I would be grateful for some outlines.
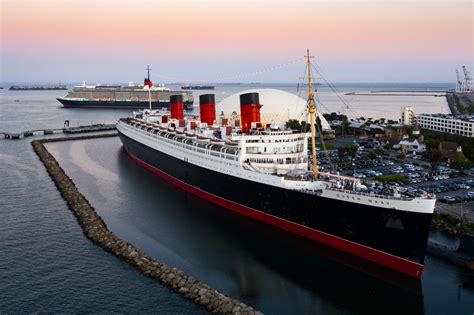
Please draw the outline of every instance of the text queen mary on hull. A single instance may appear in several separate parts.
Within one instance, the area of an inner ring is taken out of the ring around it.
[[[230,210],[337,249],[415,278],[421,278],[430,225],[436,199],[432,194],[412,198],[401,194],[396,187],[387,187],[382,195],[373,193],[356,178],[327,173],[318,172],[314,147],[315,124],[311,123],[311,133],[284,129],[276,124],[262,124],[260,117],[260,103],[258,93],[240,94],[240,118],[216,116],[216,107],[213,94],[200,95],[200,119],[188,119],[184,117],[182,95],[171,95],[170,100],[170,111],[145,110],[134,113],[133,117],[118,120],[117,129],[125,150],[136,163],[183,189],[193,194]],[[311,122],[314,122],[315,107],[312,88],[310,56],[308,51],[308,110]],[[312,164],[308,158],[308,138],[312,141]]]

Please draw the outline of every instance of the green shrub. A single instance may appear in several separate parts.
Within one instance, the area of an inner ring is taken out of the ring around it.
[[[445,213],[439,213],[439,219],[443,220],[444,221],[448,224],[452,226],[455,226],[460,223],[460,219],[452,215]]]
[[[460,170],[465,170],[471,168],[472,164],[468,159],[463,159],[465,160],[458,160],[451,162],[450,166],[455,169]]]
[[[381,182],[388,182],[399,181],[403,181],[405,180],[405,176],[404,175],[396,174],[394,175],[385,175],[376,177],[377,180]]]

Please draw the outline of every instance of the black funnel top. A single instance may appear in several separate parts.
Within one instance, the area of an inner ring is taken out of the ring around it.
[[[215,104],[215,95],[213,94],[204,94],[199,96],[200,104]]]
[[[170,98],[170,103],[183,103],[183,96],[179,94],[180,95],[171,95]]]
[[[240,103],[241,105],[250,104],[260,104],[259,101],[259,93],[247,93],[245,94],[241,94],[240,97]]]

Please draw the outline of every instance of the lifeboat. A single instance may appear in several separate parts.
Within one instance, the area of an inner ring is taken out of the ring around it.
[[[197,140],[201,142],[209,142],[210,140],[209,138],[204,136],[198,135],[197,136]]]
[[[220,139],[216,138],[211,138],[210,140],[213,144],[217,144],[222,145],[225,143],[225,140]]]
[[[226,139],[225,142],[226,145],[235,146],[239,145],[238,144],[238,142],[232,141],[228,139]]]

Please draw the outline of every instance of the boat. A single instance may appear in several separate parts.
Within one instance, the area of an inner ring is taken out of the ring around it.
[[[177,136],[166,131],[154,136],[141,125],[153,118],[154,122],[164,126],[178,126],[177,122],[183,119],[182,105],[178,96],[171,97],[170,113],[163,114],[148,109],[132,116],[120,119],[116,125],[123,147],[131,159],[146,169],[188,192],[228,210],[311,240],[355,258],[347,261],[364,261],[375,270],[380,268],[409,279],[421,279],[429,231],[436,199],[433,194],[425,193],[416,197],[407,195],[396,186],[386,185],[382,191],[370,188],[375,183],[348,176],[318,170],[315,146],[315,95],[313,89],[309,49],[307,53],[308,95],[308,113],[311,124],[311,132],[296,131],[262,123],[260,117],[260,102],[258,93],[240,94],[240,120],[222,117],[216,123],[215,95],[211,94],[200,95],[200,118],[185,119],[184,127],[178,127],[188,135],[190,126],[194,126],[192,133],[213,138],[219,135],[223,143],[204,142],[189,137],[179,141]],[[308,155],[308,139],[312,145]]]
[[[193,107],[193,97],[192,92],[178,91],[173,91],[162,84],[154,85],[150,78],[150,68],[147,66],[147,76],[144,80],[144,85],[136,85],[131,81],[127,86],[115,85],[87,85],[84,80],[82,85],[74,87],[66,96],[57,98],[57,99],[65,108],[123,108],[140,109],[152,107],[152,109],[169,108],[169,96],[178,94],[183,96],[183,105],[186,110],[191,110]]]
[[[181,88],[183,90],[214,90],[215,88],[214,86],[210,85],[182,85]]]
[[[46,90],[44,91],[53,90],[67,90],[66,86],[59,83],[60,84],[54,85],[14,85],[9,88],[10,91],[41,91]]]

